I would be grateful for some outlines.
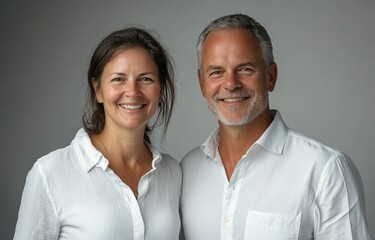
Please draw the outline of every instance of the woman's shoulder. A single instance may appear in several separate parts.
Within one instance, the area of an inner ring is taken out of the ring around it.
[[[67,147],[57,149],[52,151],[36,160],[38,161],[35,162],[43,166],[47,167],[47,166],[52,164],[53,165],[61,162],[61,158],[62,159],[64,155],[66,155],[69,150],[71,146],[65,146]]]
[[[43,156],[38,159],[37,160],[34,165],[36,165],[44,171],[47,172],[52,172],[76,167],[78,161],[83,157],[88,154],[88,141],[90,141],[86,132],[81,128],[77,133],[75,137],[69,145],[65,147],[54,150]]]
[[[181,171],[181,169],[178,161],[173,157],[170,154],[166,153],[162,152],[164,153],[161,153],[161,158],[159,164],[163,169],[168,169],[173,171],[176,172],[180,173]]]
[[[72,155],[74,155],[74,151],[72,151],[72,145],[63,148],[57,149],[37,159],[32,168],[33,169],[37,168],[41,171],[43,171],[45,175],[52,175],[57,173],[66,168],[70,168],[73,164],[72,165],[72,160],[76,158]]]
[[[164,163],[175,167],[179,167],[179,162],[172,156],[168,153],[163,152],[163,153],[159,154],[161,155],[161,162],[165,162]]]
[[[169,153],[162,149],[152,144],[148,144],[148,146],[152,153],[153,157],[153,164],[159,165],[163,165],[173,167],[178,167],[179,169],[179,162],[172,156]]]

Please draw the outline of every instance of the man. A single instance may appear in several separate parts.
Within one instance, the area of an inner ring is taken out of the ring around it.
[[[257,21],[245,15],[236,14],[222,17],[209,24],[199,37],[197,48],[199,68],[198,75],[202,94],[206,99],[207,105],[218,120],[219,126],[211,135],[202,146],[193,150],[185,156],[181,163],[183,174],[183,188],[181,206],[182,219],[185,238],[195,240],[240,239],[272,240],[303,239],[353,239],[364,240],[369,239],[366,220],[363,187],[359,173],[351,160],[344,154],[296,132],[288,128],[283,121],[280,113],[269,108],[268,92],[274,91],[277,78],[277,66],[273,59],[272,44],[267,32]]]

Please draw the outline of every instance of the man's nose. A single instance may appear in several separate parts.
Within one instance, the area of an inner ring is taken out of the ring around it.
[[[236,74],[236,73],[231,72],[227,72],[225,78],[224,86],[226,90],[232,91],[237,88],[241,87],[241,82]]]

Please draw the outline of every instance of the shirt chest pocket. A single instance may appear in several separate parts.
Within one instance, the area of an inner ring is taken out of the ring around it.
[[[281,215],[263,212],[249,211],[247,216],[245,230],[245,239],[270,240],[297,240],[299,233],[301,218],[301,213],[296,216],[292,215]]]

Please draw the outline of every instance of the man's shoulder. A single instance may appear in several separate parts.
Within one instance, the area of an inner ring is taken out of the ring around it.
[[[182,168],[187,167],[191,165],[197,164],[197,163],[201,161],[201,159],[205,157],[205,155],[200,146],[198,147],[197,147],[188,152],[182,159],[180,164]]]
[[[286,144],[290,146],[295,146],[288,149],[299,152],[304,152],[306,157],[307,156],[311,156],[322,155],[327,157],[328,158],[336,157],[344,154],[340,151],[330,146],[325,144],[320,141],[301,133],[294,130],[289,129],[288,134],[288,139]]]

